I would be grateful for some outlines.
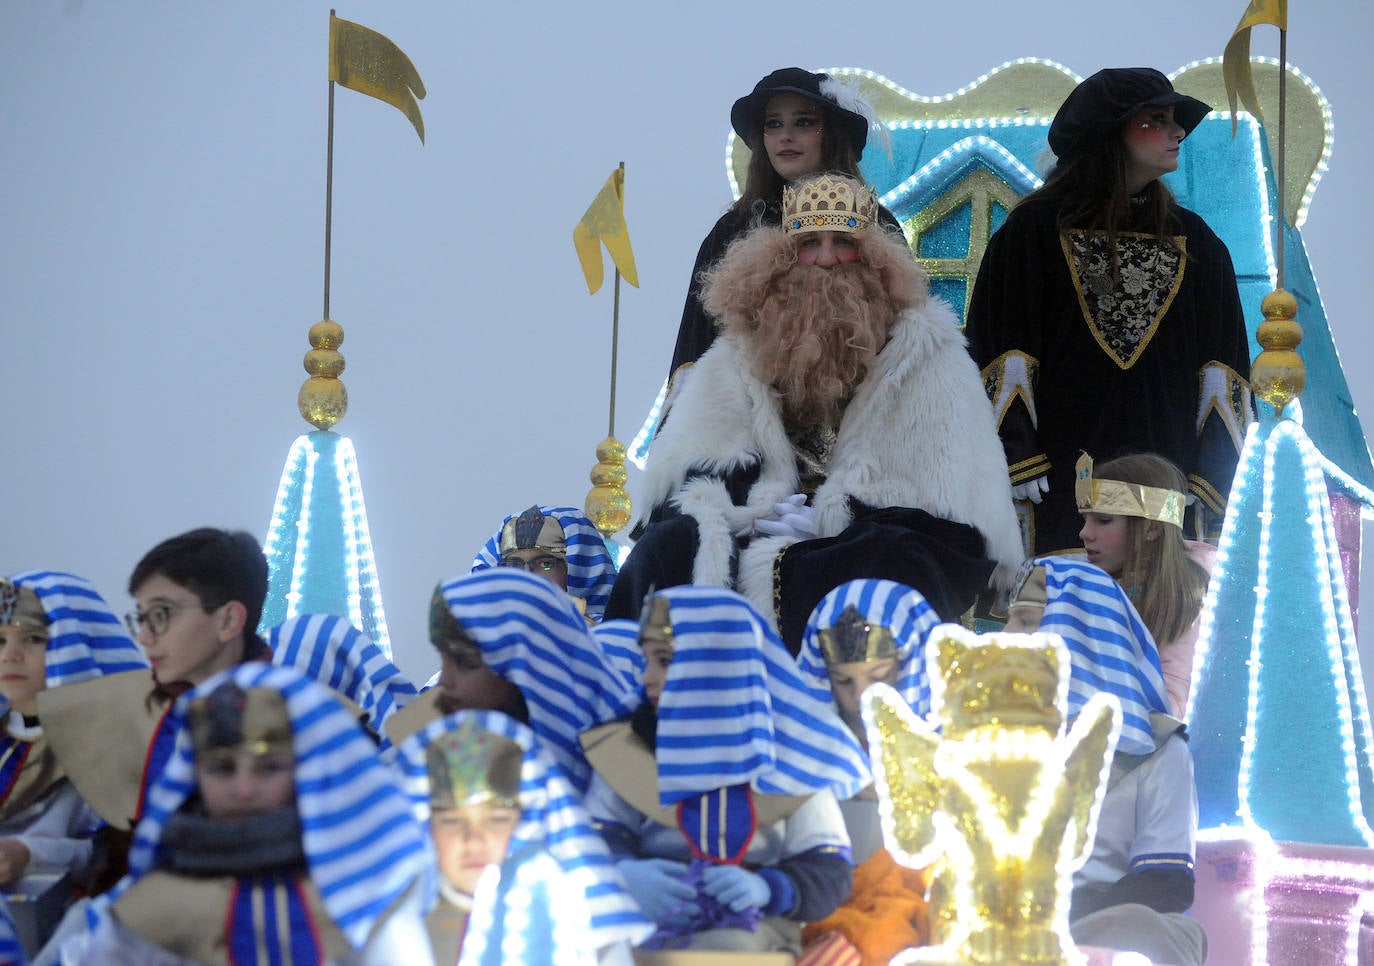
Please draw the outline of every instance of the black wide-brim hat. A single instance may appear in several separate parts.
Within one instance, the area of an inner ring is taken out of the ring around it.
[[[751,93],[736,100],[731,110],[731,123],[736,134],[754,151],[760,151],[762,127],[768,99],[778,94],[791,93],[799,95],[821,106],[832,121],[838,123],[842,133],[854,146],[856,155],[861,155],[866,143],[869,124],[863,115],[840,106],[821,92],[821,83],[830,78],[827,74],[808,71],[796,66],[773,71],[758,82]]]
[[[1067,97],[1051,123],[1048,135],[1049,147],[1061,161],[1067,159],[1092,139],[1115,133],[1136,113],[1149,107],[1173,106],[1175,120],[1188,135],[1213,108],[1201,101],[1176,91],[1165,74],[1153,68],[1108,68],[1097,72],[1079,84]]]

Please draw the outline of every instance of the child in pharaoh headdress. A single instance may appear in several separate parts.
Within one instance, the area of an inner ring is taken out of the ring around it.
[[[602,535],[583,512],[573,507],[533,505],[519,514],[508,516],[475,557],[471,569],[475,571],[497,567],[517,567],[548,579],[568,593],[590,624],[601,620],[617,569]]]
[[[147,669],[141,654],[100,594],[84,578],[53,571],[31,571],[0,579],[0,692],[9,708],[0,727],[0,884],[10,883],[31,869],[83,872],[92,858],[92,836],[99,821],[67,779],[48,741],[38,715],[38,695],[46,690],[118,672]]]
[[[1007,631],[1055,633],[1063,638],[1072,660],[1068,717],[1073,718],[1095,692],[1106,691],[1117,696],[1122,708],[1121,732],[1090,858],[1075,872],[1070,920],[1072,937],[1081,944],[1142,953],[1155,962],[1196,966],[1206,961],[1207,937],[1201,924],[1184,914],[1193,902],[1195,847],[1198,812],[1192,760],[1183,723],[1169,714],[1159,656],[1150,634],[1119,584],[1097,566],[1059,556],[1031,560],[1011,608]]]
[[[1187,708],[1203,601],[1217,548],[1205,542],[1184,540],[1183,528],[1187,481],[1181,469],[1157,454],[1132,454],[1095,465],[1086,453],[1077,460],[1075,497],[1083,523],[1080,535],[1088,559],[1121,582],[1158,645],[1172,715],[1184,719]]]
[[[272,663],[297,669],[329,687],[355,709],[365,728],[377,738],[384,751],[390,747],[382,729],[388,718],[405,706],[416,696],[417,690],[378,646],[345,619],[336,615],[308,614],[294,617],[267,632]]]
[[[63,961],[96,964],[225,964],[296,962],[328,964],[430,964],[432,959],[420,917],[429,865],[422,832],[394,775],[378,758],[375,744],[329,689],[287,668],[251,663],[217,675],[184,699],[185,726],[179,731],[175,752],[149,794],[148,814],[137,829],[128,875],[100,904],[94,933],[73,939],[63,949]]]
[[[397,755],[417,817],[429,824],[439,871],[439,900],[425,919],[437,963],[482,966],[519,962],[525,966],[630,963],[630,945],[648,936],[652,927],[629,896],[602,839],[594,832],[574,790],[529,729],[497,712],[458,712],[432,722],[403,743]]]
[[[147,553],[134,568],[128,585],[137,607],[124,620],[151,664],[151,681],[147,669],[103,676],[98,680],[44,692],[38,698],[46,734],[64,770],[83,797],[114,830],[131,830],[143,813],[146,793],[172,752],[179,721],[174,710],[176,697],[222,670],[244,662],[266,661],[271,655],[256,631],[267,589],[267,564],[257,540],[246,532],[200,528],[163,541]]]
[[[595,775],[584,801],[643,909],[659,926],[649,945],[718,950],[801,952],[800,923],[826,916],[850,894],[852,871],[848,840],[836,800],[852,796],[872,781],[862,749],[829,705],[812,699],[781,642],[744,597],[721,588],[678,586],[648,597],[639,640],[645,655],[644,701],[629,719],[609,723],[582,736]]]
[[[920,594],[911,588],[888,580],[864,579],[843,583],[824,597],[808,619],[797,661],[802,677],[818,700],[833,700],[842,718],[866,749],[868,742],[861,714],[861,697],[868,686],[879,682],[894,687],[917,715],[924,716],[930,712],[931,692],[925,665],[925,644],[940,618]],[[926,944],[930,936],[926,901],[927,873],[898,866],[884,847],[877,797],[872,786],[840,805],[852,845],[856,868],[853,895],[830,916],[807,925],[804,936],[811,940],[838,932],[857,952],[861,965],[886,964],[901,950]]]
[[[567,596],[548,580],[509,567],[473,572],[441,583],[431,600],[430,639],[442,657],[438,683],[387,722],[387,732],[394,745],[438,715],[460,710],[498,710],[528,725],[580,793],[591,776],[577,737],[585,729],[630,714],[633,697],[623,678],[606,661],[589,628]]]

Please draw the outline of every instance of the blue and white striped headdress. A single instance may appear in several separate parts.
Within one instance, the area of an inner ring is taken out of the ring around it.
[[[624,686],[623,701],[629,705],[637,705],[642,702],[642,678],[646,664],[644,656],[638,642],[639,628],[637,622],[626,619],[612,619],[592,627],[592,636],[600,646],[604,659]]]
[[[929,714],[931,690],[925,663],[925,643],[931,632],[940,622],[939,616],[919,592],[906,585],[883,579],[858,579],[841,584],[825,596],[812,612],[805,627],[797,662],[802,677],[813,697],[825,701],[833,700],[827,662],[820,646],[820,632],[833,626],[847,608],[853,607],[871,624],[889,628],[895,640],[899,670],[895,688],[918,716]]]
[[[673,657],[659,703],[656,746],[660,803],[665,807],[716,789],[745,784],[764,794],[807,795],[828,787],[843,801],[872,783],[867,757],[830,702],[813,697],[785,646],[748,601],[732,591],[704,585],[667,588],[654,596],[667,600],[673,635]]]
[[[1095,565],[1063,556],[1036,558],[1032,564],[1044,567],[1046,579],[1046,604],[1039,631],[1061,635],[1070,653],[1071,665],[1067,718],[1075,717],[1093,694],[1104,691],[1116,695],[1122,705],[1122,725],[1117,751],[1135,755],[1150,754],[1156,747],[1149,718],[1150,712],[1169,712],[1159,654],[1152,636],[1117,580]]]
[[[581,731],[631,714],[634,705],[627,702],[620,676],[607,664],[586,623],[567,596],[550,581],[511,567],[473,572],[444,582],[440,590],[452,614],[481,651],[484,663],[491,671],[520,688],[529,710],[529,725],[580,793],[585,792],[592,773],[578,741]]]
[[[563,529],[566,548],[566,561],[568,568],[567,587],[568,593],[585,601],[587,618],[594,622],[601,620],[618,570],[601,534],[580,509],[563,506],[538,506],[542,514],[556,519]],[[493,535],[476,555],[471,568],[472,572],[499,567],[501,558],[499,547],[501,534],[505,524],[519,515],[513,514],[506,517]]]
[[[510,862],[519,863],[522,855],[540,851],[553,859],[550,894],[558,900],[554,918],[568,917],[586,924],[575,938],[577,945],[588,951],[620,941],[637,944],[652,934],[654,927],[631,897],[602,837],[592,829],[589,818],[570,782],[530,729],[496,711],[462,711],[437,719],[406,739],[398,748],[396,766],[401,772],[416,818],[427,823],[430,813],[430,784],[426,766],[426,751],[435,740],[470,721],[482,730],[513,740],[524,751],[519,795],[520,819],[507,852]],[[502,910],[474,908],[472,921],[521,911],[519,901],[506,901]],[[513,926],[509,917],[502,932],[508,936]],[[515,872],[506,864],[502,868],[502,878]],[[555,957],[551,962],[567,962],[569,958]],[[495,899],[490,889],[484,898]],[[469,949],[464,941],[464,960]]]
[[[425,829],[416,821],[395,773],[381,761],[375,743],[329,689],[292,669],[253,661],[219,673],[180,698],[177,706],[183,718],[189,702],[230,681],[245,690],[260,687],[279,691],[284,698],[293,733],[297,809],[310,876],[332,918],[353,947],[361,950],[380,917],[420,876],[430,877],[432,867]],[[194,751],[188,727],[181,727],[173,755],[149,792],[145,816],[137,827],[129,856],[129,874],[109,893],[111,902],[153,866],[166,819],[184,804],[195,790]]]
[[[418,692],[397,667],[369,637],[337,615],[300,615],[270,629],[267,636],[273,664],[294,668],[347,697],[366,713],[371,727],[382,740],[384,749],[388,744],[382,725],[390,715],[405,706]]]
[[[33,589],[49,620],[49,641],[46,652],[46,683],[51,688],[130,670],[146,670],[148,665],[141,649],[127,634],[123,624],[92,584],[82,577],[57,571],[33,570],[17,574],[10,578],[14,584]]]

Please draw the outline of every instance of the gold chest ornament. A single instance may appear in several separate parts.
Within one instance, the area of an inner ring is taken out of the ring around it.
[[[954,625],[937,628],[926,648],[932,689],[931,721],[918,718],[894,689],[876,684],[865,693],[863,704],[886,846],[898,861],[913,869],[940,862],[930,895],[932,946],[905,951],[892,962],[1055,966],[1087,963],[1069,937],[1068,916],[1072,872],[1090,855],[1098,813],[1120,728],[1120,707],[1114,695],[1096,694],[1063,734],[1070,665],[1067,648],[1056,634],[976,636]]]

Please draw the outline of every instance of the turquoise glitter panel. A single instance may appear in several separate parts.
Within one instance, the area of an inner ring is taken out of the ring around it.
[[[933,294],[947,303],[955,309],[957,316],[962,317],[962,309],[965,303],[967,291],[967,282],[961,278],[934,278],[931,285]]]
[[[923,258],[964,258],[968,256],[972,214],[972,206],[964,203],[921,235],[917,255]]]
[[[999,230],[1006,221],[1008,213],[1008,209],[993,201],[991,208],[991,228],[993,232]]]

